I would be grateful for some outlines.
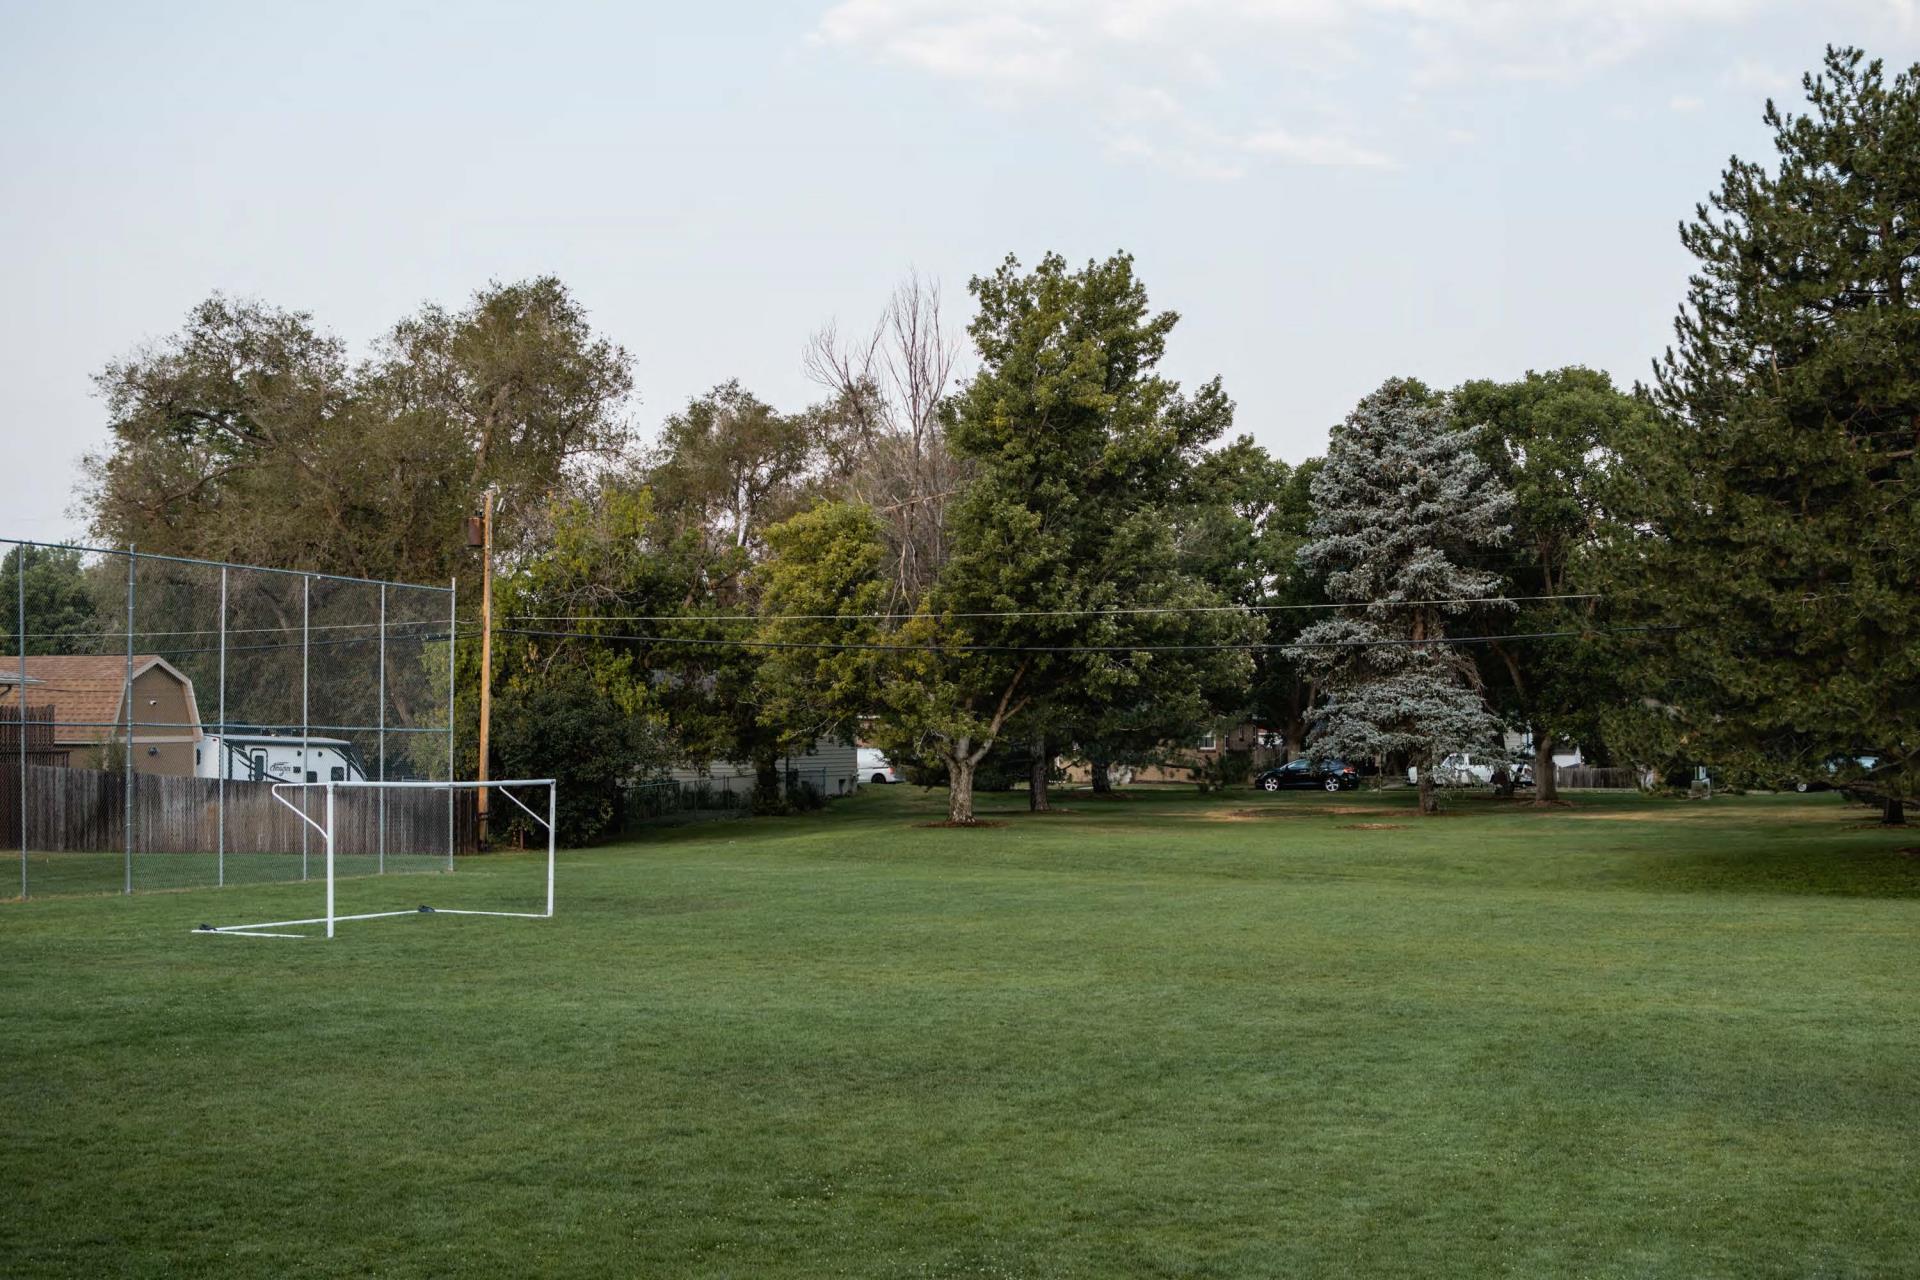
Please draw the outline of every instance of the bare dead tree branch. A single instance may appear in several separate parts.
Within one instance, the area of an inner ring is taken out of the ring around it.
[[[929,586],[947,557],[946,514],[948,500],[963,488],[967,471],[946,447],[942,417],[958,364],[960,345],[942,320],[942,293],[938,283],[911,272],[895,289],[869,336],[862,342],[848,341],[831,322],[810,338],[803,357],[807,375],[831,395],[842,433],[837,445],[840,485],[847,498],[867,504],[883,517],[890,545],[895,607],[908,606]]]

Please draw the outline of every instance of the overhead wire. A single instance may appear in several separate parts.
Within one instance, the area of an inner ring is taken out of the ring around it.
[[[428,626],[446,626],[446,617],[435,618],[390,619],[384,624],[377,621],[345,623],[314,623],[304,628],[299,624],[247,627],[175,629],[134,629],[131,633],[123,627],[90,632],[24,632],[28,639],[108,639],[123,640],[130,634],[135,637],[205,636],[311,632],[347,630],[373,630]]]
[[[497,628],[495,633],[540,638],[555,638],[655,644],[663,646],[715,647],[787,650],[953,653],[1102,653],[1268,651],[1309,648],[1328,649],[1444,646],[1680,630],[1682,626],[1636,626],[1414,639],[1398,637],[1359,641],[1267,642],[1219,642],[1182,644],[1048,645],[949,644],[934,642],[923,644],[840,641],[784,641],[702,637],[678,637],[638,634],[621,634],[517,628]]]
[[[903,621],[923,616],[959,619],[1070,617],[1104,617],[1183,614],[1260,613],[1363,608],[1372,605],[1414,607],[1602,599],[1599,593],[1569,593],[1546,595],[1465,597],[1361,602],[1321,602],[1294,604],[1253,605],[1129,606],[1102,608],[960,611],[927,615],[907,612],[755,614],[608,614],[511,614],[503,622],[647,623],[813,621]]]

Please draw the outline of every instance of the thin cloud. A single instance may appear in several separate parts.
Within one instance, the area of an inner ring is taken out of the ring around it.
[[[1108,140],[1109,154],[1208,177],[1234,176],[1249,163],[1380,168],[1396,163],[1376,136],[1405,137],[1401,150],[1461,140],[1433,117],[1432,98],[1463,99],[1494,80],[1568,87],[1619,75],[1637,60],[1706,40],[1725,40],[1758,17],[1788,10],[1794,0],[840,0],[823,11],[809,37],[815,47],[919,72],[1011,110],[1068,112],[1070,122]],[[1911,30],[1920,0],[1837,0],[1836,9]],[[1727,74],[1728,81],[1781,87],[1770,67],[1740,61]],[[1696,111],[1704,102],[1691,93],[1670,99],[1671,111]]]
[[[1742,57],[1720,75],[1720,84],[1732,89],[1773,95],[1791,91],[1798,83],[1798,75],[1781,70],[1770,64]]]
[[[1306,165],[1376,168],[1392,167],[1393,160],[1384,153],[1361,146],[1341,137],[1321,135],[1302,135],[1279,129],[1270,129],[1253,134],[1242,140],[1242,150],[1258,155],[1267,155]]]
[[[1026,19],[1017,12],[995,12],[988,8],[941,13],[940,6],[905,5],[882,0],[851,0],[833,7],[821,18],[813,37],[821,43],[862,49],[890,61],[955,80],[1042,87],[1071,77],[1074,52],[1058,31]]]

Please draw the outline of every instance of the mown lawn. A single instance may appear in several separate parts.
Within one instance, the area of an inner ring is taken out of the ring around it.
[[[1020,796],[992,798],[993,830],[928,829],[943,799],[899,787],[811,817],[686,827],[636,845],[564,855],[554,921],[422,916],[345,925],[334,943],[191,936],[191,925],[311,914],[313,887],[256,887],[0,906],[1,1273],[18,1276],[1911,1276],[1920,1269],[1920,858],[1920,832],[1881,832],[1833,796],[1665,802],[1589,797],[1549,814],[1483,800],[1423,822],[1400,795],[1063,797],[1071,812],[1030,818]],[[430,899],[514,905],[532,893],[533,860],[466,860],[456,874],[355,883],[341,910]]]

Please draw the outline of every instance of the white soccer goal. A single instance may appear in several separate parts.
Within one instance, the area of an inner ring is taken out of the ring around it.
[[[336,923],[423,914],[551,918],[555,907],[555,834],[557,791],[554,779],[511,779],[485,782],[387,781],[343,781],[275,784],[271,789],[273,798],[293,813],[318,837],[324,862],[324,914],[306,918],[231,925],[200,924],[193,932],[211,935],[301,938],[312,934],[285,931],[324,924],[324,937],[334,938]],[[342,880],[359,883],[364,876],[385,879],[410,871],[444,873],[454,870],[455,794],[484,789],[508,798],[545,836],[546,850],[543,910],[509,910],[421,903],[415,907],[338,913],[337,890]],[[444,849],[428,858],[388,849],[387,792],[443,791],[448,798]],[[349,815],[335,797],[341,792],[369,793],[372,798]],[[343,850],[349,826],[366,826],[359,834],[367,849]],[[515,792],[531,789],[545,789],[544,814]]]

